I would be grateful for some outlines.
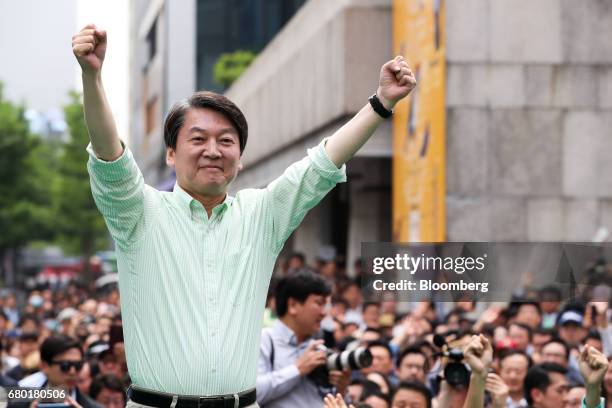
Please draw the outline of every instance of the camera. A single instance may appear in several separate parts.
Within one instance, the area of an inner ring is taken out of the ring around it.
[[[447,357],[448,361],[443,371],[443,379],[448,382],[448,384],[454,388],[462,388],[468,386],[470,379],[470,372],[464,363],[463,364],[464,355],[462,350],[457,348],[449,348],[444,337],[435,334],[434,339],[434,344],[443,350],[439,355]]]
[[[313,370],[308,376],[316,385],[327,388],[331,388],[331,384],[329,384],[329,370],[335,370],[342,371],[348,369],[354,370],[369,367],[372,363],[372,355],[369,349],[365,347],[358,347],[354,349],[340,352],[332,352],[326,346],[321,345],[316,349],[327,353],[326,363]]]

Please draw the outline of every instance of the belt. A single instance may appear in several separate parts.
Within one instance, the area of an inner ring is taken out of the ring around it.
[[[255,403],[256,399],[256,390],[252,389],[233,395],[224,395],[208,397],[186,396],[175,395],[139,389],[130,387],[127,392],[128,398],[132,401],[142,405],[161,408],[243,408]]]

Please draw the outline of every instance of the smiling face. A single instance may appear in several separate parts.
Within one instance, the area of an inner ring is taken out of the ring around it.
[[[229,185],[234,179],[242,166],[240,162],[240,146],[238,133],[231,121],[218,111],[206,108],[195,108],[190,110],[185,114],[184,123],[179,132],[176,143],[176,148],[167,148],[166,162],[171,167],[175,168],[178,185],[189,193],[204,196],[216,196],[225,194]]]

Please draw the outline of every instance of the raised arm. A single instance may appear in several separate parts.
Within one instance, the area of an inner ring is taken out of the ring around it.
[[[384,119],[367,103],[355,116],[328,139],[325,147],[327,153],[334,164],[339,168],[355,154],[371,136],[377,127]],[[407,63],[401,55],[383,65],[380,72],[379,86],[376,93],[383,106],[390,112],[398,101],[407,96],[416,85],[414,76]]]
[[[82,76],[84,96],[84,112],[92,147],[98,158],[107,161],[112,161],[121,156],[123,149],[116,129],[116,125],[106,98],[101,79],[101,70],[105,55],[107,44],[107,36],[105,31],[99,29],[92,23],[83,28],[80,32],[73,36],[72,41],[73,52],[82,70]]]
[[[493,357],[493,350],[489,341],[483,334],[471,336],[473,337],[464,351],[464,356],[465,360],[471,369],[470,381],[467,395],[462,408],[480,408],[484,406],[484,396],[487,380],[487,376]]]

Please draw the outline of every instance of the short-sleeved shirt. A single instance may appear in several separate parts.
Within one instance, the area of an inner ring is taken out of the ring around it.
[[[99,161],[90,145],[88,167],[94,199],[116,244],[126,355],[129,372],[134,385],[162,392],[184,395],[208,395],[231,394],[255,387],[263,311],[268,288],[275,261],[286,240],[310,210],[338,183],[346,180],[345,166],[339,169],[328,157],[323,142],[310,150],[305,158],[293,164],[278,178],[262,189],[244,189],[216,206],[209,218],[203,206],[177,185],[172,192],[161,192],[145,184],[130,150],[126,147],[121,157],[111,162]]]

